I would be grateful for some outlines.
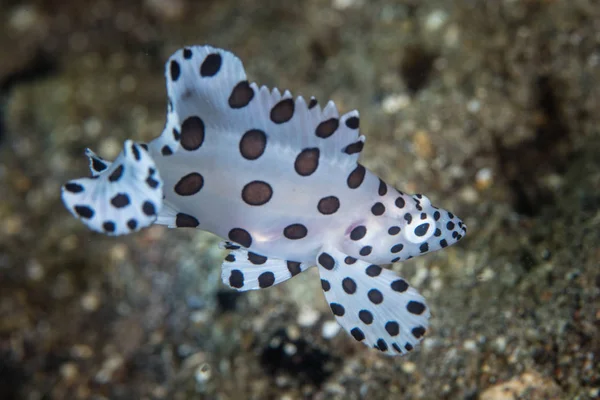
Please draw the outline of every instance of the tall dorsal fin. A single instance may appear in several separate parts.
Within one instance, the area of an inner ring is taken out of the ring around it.
[[[173,129],[182,132],[180,144],[186,150],[193,151],[205,142],[240,140],[249,131],[257,131],[254,140],[268,140],[270,144],[296,152],[309,148],[318,148],[322,159],[351,168],[355,166],[365,138],[359,134],[359,115],[357,111],[352,111],[340,116],[334,103],[330,101],[322,109],[313,98],[307,103],[302,96],[294,99],[289,91],[282,93],[278,90],[248,82],[242,62],[231,52],[207,46],[195,46],[182,49],[173,54],[166,65],[167,90],[171,106],[168,114],[175,113],[174,117],[168,119],[168,127],[157,141],[163,143],[172,142]]]

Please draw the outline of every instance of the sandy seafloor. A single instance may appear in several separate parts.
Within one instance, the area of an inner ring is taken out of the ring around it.
[[[600,40],[600,3],[591,0],[417,1],[351,0],[282,1],[278,0],[15,1],[3,0],[0,7],[0,399],[486,399],[592,399],[600,395]],[[162,132],[166,103],[162,63],[180,46],[207,43],[234,51],[244,62],[251,80],[325,101],[332,98],[342,111],[361,110],[361,131],[368,137],[361,162],[403,191],[424,193],[465,220],[470,229],[467,238],[446,250],[392,266],[424,294],[434,315],[422,349],[402,358],[390,358],[361,346],[336,325],[321,292],[318,275],[314,269],[269,290],[238,294],[221,285],[219,239],[205,232],[155,227],[131,236],[111,238],[90,232],[61,206],[59,188],[66,180],[86,174],[85,146],[108,158],[115,157],[126,137],[145,142]]]

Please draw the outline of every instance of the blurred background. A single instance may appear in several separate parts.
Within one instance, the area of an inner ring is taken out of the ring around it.
[[[593,0],[403,1],[367,0],[172,0],[0,1],[0,399],[488,399],[589,399],[600,396],[600,134],[600,5]],[[360,345],[338,327],[322,295],[317,273],[313,269],[268,290],[239,294],[221,285],[219,239],[201,231],[155,227],[127,237],[111,238],[90,232],[61,206],[59,188],[66,180],[86,174],[85,146],[112,160],[127,137],[145,143],[160,134],[165,120],[166,100],[163,64],[174,50],[190,44],[209,44],[233,51],[244,61],[250,80],[325,102],[332,98],[343,112],[360,109],[362,133],[368,137],[361,162],[402,191],[423,193],[464,219],[470,232],[458,245],[393,267],[423,293],[433,313],[431,327],[421,349],[403,358],[389,358]]]

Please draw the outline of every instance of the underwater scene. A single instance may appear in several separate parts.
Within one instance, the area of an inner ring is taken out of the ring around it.
[[[594,399],[600,397],[600,63],[600,4],[590,0],[419,1],[415,0],[157,0],[115,1],[5,0],[0,7],[0,399],[52,400],[57,399],[179,399],[434,399],[497,400]]]

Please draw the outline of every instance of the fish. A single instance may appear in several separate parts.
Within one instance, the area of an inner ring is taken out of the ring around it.
[[[120,154],[111,162],[86,149],[91,176],[72,180],[61,186],[61,197],[68,211],[94,231],[113,236],[130,234],[154,224],[175,228],[195,228],[210,232],[222,238],[220,247],[229,251],[222,264],[222,282],[234,290],[243,291],[272,287],[317,265],[324,296],[337,321],[355,340],[389,355],[402,355],[410,352],[420,344],[429,326],[430,311],[422,295],[395,272],[381,266],[410,259],[454,244],[466,235],[467,227],[456,215],[433,205],[424,194],[410,195],[394,188],[358,162],[366,137],[361,135],[359,111],[354,110],[341,115],[331,100],[322,107],[316,98],[293,97],[291,93],[249,83],[242,61],[230,51],[205,45],[184,47],[175,52],[164,65],[168,99],[166,123],[162,134],[147,144],[126,140]]]

